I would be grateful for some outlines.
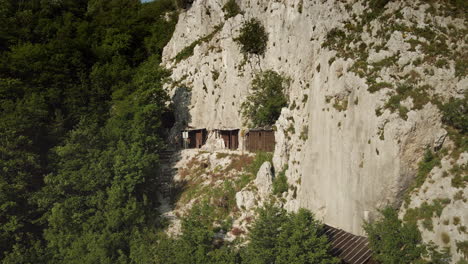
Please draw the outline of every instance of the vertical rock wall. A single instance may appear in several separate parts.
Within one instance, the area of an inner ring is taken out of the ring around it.
[[[181,15],[173,37],[163,52],[164,64],[173,71],[172,78],[174,83],[166,87],[174,99],[179,127],[188,126],[211,129],[242,128],[242,119],[239,112],[240,106],[248,94],[250,82],[256,71],[271,69],[290,77],[292,81],[289,90],[289,107],[284,109],[276,125],[277,131],[276,135],[277,143],[274,158],[276,172],[288,167],[286,174],[292,187],[286,196],[288,209],[294,210],[301,206],[310,209],[328,224],[356,234],[363,234],[362,225],[364,219],[375,217],[377,209],[389,204],[398,204],[403,192],[416,174],[417,164],[426,148],[436,146],[447,132],[441,127],[439,111],[429,102],[421,110],[408,112],[406,121],[387,109],[380,115],[376,115],[376,110],[384,105],[389,96],[386,90],[370,93],[365,80],[349,70],[354,61],[335,57],[336,53],[321,46],[328,31],[350,17],[350,13],[361,14],[365,7],[359,2],[354,4],[351,11],[347,11],[344,3],[330,0],[310,1],[295,0],[271,1],[246,0],[238,2],[244,13],[226,20],[222,11],[223,3],[213,0],[196,0],[191,8]],[[251,57],[245,60],[234,40],[243,21],[255,17],[262,22],[270,36],[265,57]],[[390,39],[386,50],[370,52],[370,60],[376,61],[407,50],[406,54],[400,55],[399,64],[406,65],[411,56],[402,34],[395,33]],[[466,90],[467,80],[454,81],[453,72],[437,72],[429,82],[433,82],[440,93],[455,94],[457,90]],[[211,39],[202,41],[196,45],[191,56],[177,63],[174,59],[183,48],[215,31],[216,25],[221,27]],[[382,73],[382,78],[391,81],[392,71]],[[372,37],[365,33],[363,38],[372,43]],[[415,70],[409,66],[405,71]],[[439,88],[437,83],[446,83]],[[415,13],[416,18],[422,14]]]

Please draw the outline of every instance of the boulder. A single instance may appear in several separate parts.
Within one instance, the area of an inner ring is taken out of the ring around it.
[[[272,166],[270,162],[264,162],[260,168],[257,174],[256,178],[254,182],[258,190],[258,192],[261,197],[265,197],[269,195],[272,191],[273,175],[272,170]]]
[[[236,203],[238,208],[243,208],[241,209],[249,210],[255,206],[255,196],[253,192],[251,191],[245,190],[241,190],[243,191],[237,192],[235,197],[236,199]]]

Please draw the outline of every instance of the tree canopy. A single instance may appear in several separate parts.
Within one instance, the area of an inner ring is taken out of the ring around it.
[[[257,127],[273,125],[281,114],[281,109],[287,106],[288,99],[286,95],[286,90],[289,84],[289,80],[276,72],[268,69],[267,71],[261,72],[256,75],[252,82],[251,88],[252,92],[251,93],[241,107],[242,113],[252,127]]]
[[[162,147],[161,132],[162,115],[168,111],[166,104],[167,96],[161,86],[169,72],[159,67],[162,49],[170,38],[177,22],[176,8],[171,0],[163,0],[142,4],[139,0],[21,1],[5,0],[0,3],[0,137],[0,263],[129,263],[135,256],[132,246],[144,229],[158,226],[154,193],[156,189],[158,158],[157,153]]]

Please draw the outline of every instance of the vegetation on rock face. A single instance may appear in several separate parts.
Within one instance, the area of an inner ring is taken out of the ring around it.
[[[467,99],[468,92],[466,92],[463,98],[451,98],[446,104],[442,105],[441,109],[443,115],[442,120],[445,124],[457,129],[463,134],[468,133],[468,97]]]
[[[412,191],[422,186],[432,169],[436,166],[440,166],[441,162],[440,157],[435,153],[428,149],[425,153],[422,160],[419,163],[418,172],[412,186],[410,186],[406,192],[405,203],[406,207],[409,203],[409,199]]]
[[[235,0],[229,0],[223,7],[223,9],[222,9],[225,14],[225,19],[227,19],[233,17],[234,17],[242,12],[242,11],[239,6],[236,2]]]
[[[364,228],[369,238],[370,246],[373,251],[373,255],[376,260],[383,264],[412,263],[450,263],[450,258],[446,252],[438,252],[433,245],[423,244],[420,232],[415,222],[406,223],[398,219],[397,211],[388,207],[381,211],[382,218],[372,223],[365,223]],[[427,257],[430,261],[425,260]]]
[[[273,125],[280,115],[282,108],[287,106],[288,99],[286,96],[286,90],[289,83],[288,79],[271,70],[270,70],[256,74],[252,82],[252,94],[247,97],[246,101],[242,104],[241,109],[243,116],[250,121],[252,127],[259,127]]]
[[[196,46],[201,44],[205,42],[209,42],[215,35],[217,33],[222,29],[222,24],[217,26],[216,26],[214,30],[209,34],[196,40],[193,42],[188,46],[184,48],[173,58],[176,62],[177,63],[190,57],[193,55],[194,49]]]
[[[240,44],[241,50],[245,55],[249,54],[260,55],[264,55],[266,48],[268,40],[268,35],[266,32],[264,27],[260,21],[254,18],[252,18],[243,24],[240,30],[240,35],[234,40]]]
[[[276,195],[280,195],[288,190],[289,186],[287,180],[286,174],[287,168],[284,169],[284,170],[279,173],[278,174],[274,179],[273,184],[273,194]]]

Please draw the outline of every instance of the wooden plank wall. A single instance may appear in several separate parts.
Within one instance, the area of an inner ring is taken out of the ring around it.
[[[189,141],[188,148],[199,148],[205,144],[207,139],[207,133],[206,129],[200,129],[202,130],[197,130],[189,131]]]
[[[273,152],[275,147],[275,142],[274,131],[269,131],[264,130],[260,131],[249,131],[246,136],[246,149],[251,152],[265,151],[266,152]]]
[[[219,132],[224,142],[225,146],[226,149],[237,150],[239,146],[239,141],[238,143],[239,138],[238,136],[239,130],[220,130]]]

